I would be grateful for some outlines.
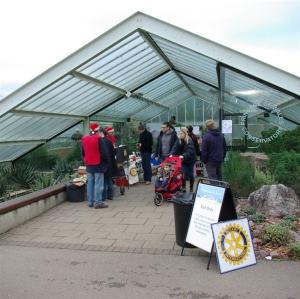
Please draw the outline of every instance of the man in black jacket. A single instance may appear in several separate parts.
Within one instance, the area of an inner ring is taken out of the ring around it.
[[[138,146],[140,150],[142,159],[142,165],[144,173],[144,180],[147,185],[151,183],[152,172],[150,159],[151,161],[151,157],[153,142],[153,138],[151,133],[147,130],[143,124],[140,124],[138,128],[138,129],[140,133]]]

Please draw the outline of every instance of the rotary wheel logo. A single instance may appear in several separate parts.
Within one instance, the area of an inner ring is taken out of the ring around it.
[[[218,249],[224,261],[232,265],[238,265],[243,263],[247,258],[249,254],[250,249],[249,248],[250,244],[250,240],[246,232],[239,224],[235,224],[228,225],[220,231],[217,242]]]
[[[137,175],[137,171],[136,168],[131,168],[130,171],[130,175],[132,176],[136,176]]]

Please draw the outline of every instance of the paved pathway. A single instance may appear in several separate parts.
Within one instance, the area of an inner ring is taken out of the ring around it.
[[[83,250],[90,250],[114,252],[128,252],[162,254],[179,254],[181,248],[175,244],[175,234],[173,208],[172,204],[164,202],[161,207],[156,207],[153,202],[153,197],[154,193],[153,186],[148,186],[142,184],[134,186],[127,190],[124,196],[116,196],[113,201],[108,201],[109,208],[105,209],[94,209],[88,208],[84,202],[78,203],[65,202],[58,206],[16,228],[0,236],[0,245],[16,245],[36,247],[55,248],[65,248]],[[198,249],[187,249],[185,254],[190,255],[204,254]]]
[[[210,271],[206,270],[207,257],[185,256],[139,254],[70,250],[50,248],[34,248],[14,246],[0,246],[0,299],[96,299],[101,298],[124,299],[229,299],[243,299],[299,299],[300,289],[299,281],[300,273],[300,263],[283,261],[278,262],[261,261],[255,266],[222,275],[218,274],[217,263],[213,260]]]

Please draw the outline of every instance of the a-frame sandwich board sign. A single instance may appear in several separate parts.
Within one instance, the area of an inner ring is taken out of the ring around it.
[[[185,241],[182,250],[181,255],[183,255],[185,243],[191,244],[201,249],[210,253],[208,265],[209,266],[213,250],[214,241],[211,228],[211,224],[228,220],[237,219],[237,215],[230,187],[227,182],[213,180],[205,178],[200,178],[198,183],[188,228]]]

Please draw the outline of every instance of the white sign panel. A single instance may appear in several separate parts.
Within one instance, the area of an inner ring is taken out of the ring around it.
[[[222,133],[227,134],[232,134],[232,120],[222,120]]]
[[[178,135],[180,131],[180,127],[175,127],[175,130]]]
[[[211,224],[218,222],[223,199],[225,191],[225,188],[218,187],[213,185],[199,184],[198,187],[194,205],[190,222],[187,234],[186,241],[191,244],[208,252],[210,252],[212,247],[213,241],[213,237],[211,229]]]
[[[256,264],[256,260],[255,253],[253,247],[251,235],[247,217],[242,219],[234,220],[212,224],[212,228],[214,240],[217,253],[218,261],[221,273],[224,273],[246,267]]]

